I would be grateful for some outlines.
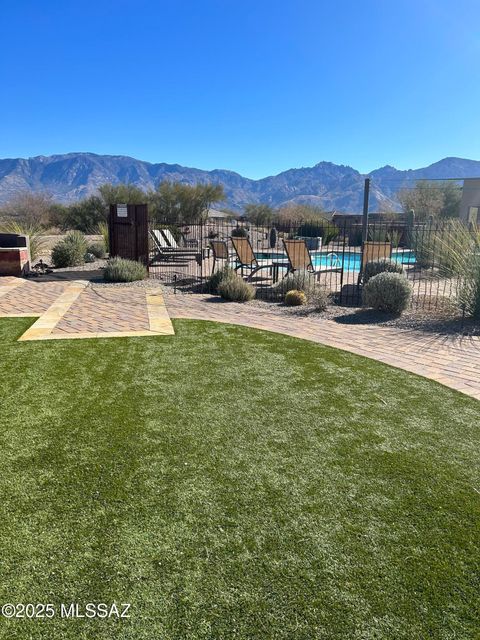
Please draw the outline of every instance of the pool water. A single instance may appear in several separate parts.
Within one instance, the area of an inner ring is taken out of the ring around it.
[[[345,271],[360,271],[361,263],[361,253],[346,252],[343,256],[341,252],[333,254],[319,253],[313,253],[312,256],[314,267],[320,267],[343,266]],[[391,258],[394,261],[403,264],[415,264],[415,257],[412,251],[393,251]]]
[[[356,252],[347,252],[343,253],[340,251],[335,253],[317,252],[311,252],[313,263],[315,268],[324,267],[343,267],[345,271],[360,271],[361,263],[361,254]],[[415,264],[415,257],[412,251],[397,251],[393,250],[391,259],[402,264]],[[285,253],[266,253],[255,253],[258,260],[266,260],[270,259],[276,261],[288,262]]]

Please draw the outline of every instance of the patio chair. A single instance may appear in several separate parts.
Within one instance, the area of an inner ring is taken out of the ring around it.
[[[373,261],[384,259],[390,259],[392,254],[392,246],[391,242],[365,241],[362,246],[362,252],[361,265],[357,283],[360,284],[363,278],[363,274],[367,263]]]
[[[274,263],[270,260],[258,260],[255,255],[249,239],[244,237],[238,237],[232,236],[231,238],[232,244],[236,254],[238,263],[234,270],[240,269],[243,277],[244,269],[251,269],[247,279],[251,280],[256,273],[262,269],[268,268],[271,274]]]
[[[334,272],[343,273],[343,266],[336,264],[315,266],[312,259],[311,254],[304,239],[297,239],[291,240],[287,239],[283,239],[284,248],[288,259],[290,272],[294,272],[300,270],[304,270],[317,276],[326,272]]]
[[[163,261],[178,262],[179,260],[185,262],[194,259],[198,262],[202,257],[201,253],[193,249],[174,248],[169,246],[161,232],[158,230],[151,230],[150,235],[153,241],[156,253],[151,262],[158,260]]]
[[[229,266],[230,260],[234,259],[234,255],[229,251],[227,242],[222,240],[210,240],[209,244],[212,250],[213,258],[212,275],[215,271],[216,263],[220,260],[225,261],[225,266]]]

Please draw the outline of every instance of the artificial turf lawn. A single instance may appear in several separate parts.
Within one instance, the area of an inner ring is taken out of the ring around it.
[[[0,602],[52,603],[127,602],[132,604],[129,620],[0,620],[0,638],[190,639],[205,638],[365,639],[476,638],[479,631],[480,498],[479,467],[479,403],[432,382],[356,356],[289,337],[243,328],[196,321],[175,321],[176,337],[16,343],[31,319],[0,320],[1,402]]]

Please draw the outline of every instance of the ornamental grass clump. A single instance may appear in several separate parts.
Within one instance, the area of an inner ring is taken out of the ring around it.
[[[307,304],[307,297],[303,291],[295,290],[289,290],[285,296],[284,302],[288,306],[299,306]]]
[[[219,284],[224,280],[233,278],[237,277],[236,272],[231,267],[225,266],[223,268],[218,270],[212,274],[209,278],[207,283],[207,287],[209,292],[216,295],[219,293],[218,290]]]
[[[65,237],[53,247],[51,254],[52,263],[57,268],[62,268],[79,266],[85,264],[85,256],[87,252],[87,243],[84,234],[76,230],[68,232]]]
[[[224,279],[218,284],[218,293],[224,300],[235,302],[244,302],[252,300],[255,296],[255,291],[254,287],[246,282],[239,276],[235,274],[235,276]]]
[[[131,282],[145,279],[147,276],[147,270],[145,266],[139,262],[134,261],[117,257],[115,257],[108,260],[107,264],[104,270],[104,279],[108,282]]]
[[[369,279],[381,273],[387,272],[398,273],[402,274],[404,271],[403,265],[400,263],[393,260],[387,259],[378,259],[380,260],[369,261],[365,266],[363,274],[363,281],[365,285]]]
[[[363,305],[378,310],[397,314],[401,314],[408,306],[410,302],[412,293],[412,286],[402,274],[384,272],[372,277],[363,288]]]
[[[456,298],[457,304],[470,316],[475,319],[480,319],[480,227],[469,228],[459,220],[453,220],[436,229],[427,227],[422,233],[418,232],[412,235],[415,243],[413,247],[417,263],[434,268],[440,278],[457,279]]]
[[[43,236],[45,231],[42,225],[32,221],[17,220],[12,218],[6,218],[1,220],[0,221],[0,232],[9,233],[28,236],[29,240],[30,253],[32,260],[37,259],[44,251],[46,242]]]

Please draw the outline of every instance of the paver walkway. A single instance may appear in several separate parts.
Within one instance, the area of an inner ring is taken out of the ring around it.
[[[40,316],[19,339],[20,341],[83,338],[173,335],[174,331],[164,303],[162,291],[157,285],[150,288],[128,287],[91,286],[87,281],[72,281],[52,282],[37,280],[27,280],[16,278],[0,278],[0,316]]]
[[[375,325],[344,325],[316,316],[300,316],[290,317],[280,316],[263,308],[219,301],[211,296],[167,293],[165,299],[170,316],[174,318],[191,318],[233,323],[286,334],[345,350],[383,362],[432,379],[480,400],[480,337],[453,338],[448,336],[430,335],[420,331],[409,331]]]

